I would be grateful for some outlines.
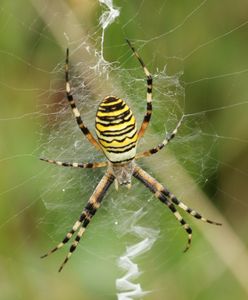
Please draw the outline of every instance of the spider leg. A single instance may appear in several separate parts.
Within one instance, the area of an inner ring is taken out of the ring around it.
[[[85,230],[85,227],[81,226],[78,232],[76,237],[71,246],[69,252],[66,257],[62,264],[61,265],[59,269],[59,272],[61,272],[64,266],[67,262],[71,256],[72,254],[75,250]]]
[[[187,233],[188,235],[188,241],[185,249],[184,250],[185,253],[189,248],[191,244],[192,236],[192,230],[190,226],[185,221],[177,210],[175,206],[157,187],[158,183],[160,185],[156,180],[141,168],[137,166],[135,166],[133,174],[134,177],[140,181],[152,192],[153,192],[156,197],[171,210],[175,217],[180,223],[181,225]]]
[[[139,139],[144,135],[146,128],[147,128],[151,118],[152,110],[152,86],[153,80],[151,75],[140,56],[139,55],[128,39],[126,39],[127,42],[129,46],[133,52],[136,57],[139,61],[142,67],[147,78],[147,108],[146,113],[143,120],[141,127],[138,132],[138,139]]]
[[[92,145],[93,145],[99,150],[101,149],[100,146],[94,137],[89,130],[84,124],[81,117],[80,113],[76,105],[75,101],[71,92],[71,89],[69,79],[69,50],[68,47],[66,52],[65,71],[66,91],[67,98],[71,107],[73,113],[77,123],[80,129]]]
[[[108,162],[99,162],[87,163],[69,162],[63,162],[55,160],[48,159],[44,158],[40,158],[40,160],[53,164],[55,164],[61,166],[67,167],[80,168],[97,168],[106,167],[108,164]]]
[[[157,198],[163,203],[167,205],[168,207],[173,213],[177,219],[181,224],[184,228],[188,234],[188,244],[185,250],[186,251],[189,247],[191,242],[192,234],[192,230],[189,226],[183,219],[179,213],[178,213],[174,204],[178,206],[191,215],[196,218],[208,223],[216,225],[221,225],[221,223],[215,222],[208,219],[206,219],[199,214],[199,213],[192,209],[188,207],[182,202],[179,200],[171,193],[159,183],[159,182],[138,166],[135,166],[133,176],[139,180],[154,193]]]
[[[75,223],[72,228],[66,235],[62,241],[56,246],[45,254],[40,257],[43,258],[44,258],[48,256],[56,251],[62,247],[70,240],[73,235],[78,229],[80,226],[82,222],[85,218],[85,212],[83,212],[80,216],[80,217]]]
[[[183,120],[183,116],[179,121],[177,125],[173,131],[169,134],[167,134],[164,140],[158,145],[157,146],[143,152],[139,153],[135,156],[135,159],[139,159],[145,157],[150,156],[156,153],[165,147],[176,135],[180,126],[181,126]]]
[[[112,175],[111,171],[107,171],[107,172],[103,177],[99,183],[96,188],[85,207],[79,218],[75,223],[70,231],[66,235],[62,241],[55,247],[47,253],[40,258],[46,257],[59,249],[67,243],[71,238],[75,232],[79,229],[77,236],[70,249],[68,256],[58,271],[61,271],[64,265],[68,260],[72,253],[75,249],[85,229],[96,212],[99,207],[104,196],[110,186],[114,180],[115,177]]]
[[[210,220],[205,218],[199,213],[186,205],[181,201],[173,194],[167,189],[157,182],[156,185],[157,190],[161,192],[167,198],[176,205],[182,209],[195,218],[208,223],[215,225],[222,225],[221,223]]]

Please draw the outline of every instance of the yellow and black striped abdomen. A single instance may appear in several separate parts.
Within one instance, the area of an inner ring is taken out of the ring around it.
[[[97,136],[102,149],[107,158],[112,162],[122,162],[127,161],[133,159],[136,153],[137,139],[138,135],[137,134],[136,121],[130,109],[126,103],[122,99],[112,96],[108,96],[101,102],[98,108],[96,115],[96,121],[95,125],[96,131]]]

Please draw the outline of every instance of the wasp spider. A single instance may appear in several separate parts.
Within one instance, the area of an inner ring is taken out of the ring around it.
[[[174,130],[157,146],[141,153],[136,153],[137,144],[139,140],[144,134],[151,118],[152,110],[152,77],[143,61],[129,41],[127,40],[129,46],[141,65],[146,76],[147,88],[147,95],[146,93],[147,104],[146,113],[140,128],[138,130],[134,115],[128,105],[120,98],[113,96],[108,96],[104,98],[100,104],[96,113],[95,125],[97,141],[85,125],[82,119],[71,92],[68,67],[69,61],[69,49],[67,49],[65,67],[66,93],[72,112],[81,131],[92,145],[98,150],[103,152],[107,159],[105,162],[93,162],[89,163],[73,162],[64,162],[42,158],[41,160],[64,167],[85,168],[96,168],[107,167],[106,173],[98,184],[78,219],[62,241],[54,248],[41,257],[46,257],[59,249],[67,243],[77,231],[75,239],[72,243],[68,254],[59,269],[60,272],[76,248],[86,228],[100,206],[105,194],[114,181],[117,190],[119,184],[130,188],[132,175],[146,186],[162,203],[169,208],[188,235],[188,240],[187,245],[184,251],[188,250],[191,243],[192,235],[192,230],[177,210],[175,206],[178,206],[192,216],[205,222],[217,225],[221,224],[204,218],[196,211],[188,207],[166,188],[136,164],[136,160],[141,158],[150,156],[156,153],[166,146],[176,135],[183,119],[181,119]]]

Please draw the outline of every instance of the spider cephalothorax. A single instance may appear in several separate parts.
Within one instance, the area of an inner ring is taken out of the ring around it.
[[[131,180],[133,175],[134,167],[135,169],[135,164],[133,160],[129,161],[122,164],[114,163],[115,164],[110,164],[110,167],[115,177],[115,186],[117,190],[118,188],[118,184],[127,186],[127,188],[131,189]]]
[[[204,218],[197,212],[187,206],[149,174],[137,165],[135,161],[143,157],[147,157],[156,153],[166,146],[175,136],[181,124],[182,118],[178,123],[174,130],[168,135],[164,139],[161,144],[146,151],[136,154],[137,143],[144,133],[149,123],[152,111],[152,77],[142,60],[129,41],[126,41],[139,61],[143,69],[146,76],[147,86],[147,107],[145,116],[139,130],[137,131],[136,121],[130,109],[123,99],[112,96],[108,96],[103,99],[98,108],[96,115],[96,122],[95,127],[98,140],[95,139],[83,122],[72,95],[69,80],[68,64],[69,62],[69,51],[67,48],[65,69],[66,89],[67,98],[77,123],[80,129],[92,145],[98,150],[102,151],[106,157],[108,161],[91,163],[65,162],[41,158],[43,160],[57,165],[78,168],[93,168],[108,167],[106,173],[98,184],[79,217],[72,228],[58,245],[41,257],[45,257],[56,251],[69,241],[74,233],[78,232],[71,246],[69,252],[59,270],[60,272],[63,267],[75,250],[86,228],[99,207],[104,196],[111,184],[115,181],[117,189],[118,184],[131,187],[131,181],[132,175],[142,183],[165,205],[169,208],[184,229],[188,235],[188,241],[185,251],[189,248],[192,236],[192,230],[176,209],[176,205],[191,215],[196,218],[209,223],[217,225],[221,224]]]

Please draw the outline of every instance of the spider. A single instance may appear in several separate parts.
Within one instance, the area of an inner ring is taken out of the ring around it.
[[[137,59],[142,67],[146,77],[147,86],[146,101],[146,114],[138,131],[135,118],[126,102],[120,98],[113,96],[107,96],[100,103],[96,113],[95,127],[97,138],[96,140],[84,123],[72,95],[69,79],[69,49],[66,50],[65,72],[66,90],[67,98],[79,128],[89,141],[98,151],[102,151],[107,159],[105,162],[92,162],[88,163],[76,162],[64,162],[43,158],[40,159],[49,163],[65,167],[82,168],[96,168],[107,167],[106,173],[101,179],[87,203],[78,219],[64,238],[58,245],[41,257],[43,258],[58,250],[68,242],[77,231],[77,234],[73,242],[65,259],[59,269],[59,273],[76,249],[78,244],[88,225],[100,206],[104,196],[111,185],[114,181],[117,190],[119,185],[130,188],[132,176],[136,178],[148,188],[163,204],[169,208],[188,235],[188,240],[184,252],[188,250],[190,246],[192,237],[192,230],[188,223],[187,224],[175,207],[177,206],[195,218],[211,224],[220,225],[222,224],[205,218],[200,214],[186,205],[166,188],[144,170],[136,164],[136,160],[153,155],[162,149],[175,137],[182,122],[182,118],[172,132],[166,135],[165,139],[155,147],[140,153],[135,153],[139,139],[144,135],[150,121],[152,112],[152,92],[153,80],[151,75],[143,61],[128,39],[126,40],[134,55]]]

